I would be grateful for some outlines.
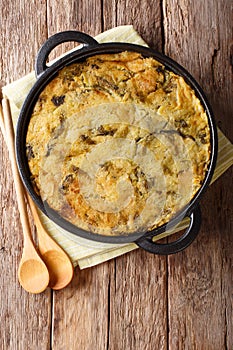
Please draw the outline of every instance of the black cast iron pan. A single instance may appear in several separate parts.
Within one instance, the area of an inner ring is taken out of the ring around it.
[[[44,213],[57,224],[71,233],[89,240],[110,243],[123,243],[134,242],[143,249],[155,254],[171,254],[179,252],[189,246],[198,234],[201,223],[201,213],[199,205],[200,199],[210,182],[214,171],[217,155],[217,134],[212,111],[206,98],[203,91],[191,75],[180,65],[168,57],[152,49],[137,45],[126,43],[108,43],[100,44],[89,35],[76,31],[66,31],[54,35],[47,40],[41,48],[37,57],[35,68],[37,80],[28,95],[22,107],[18,121],[16,137],[16,148],[17,160],[20,173],[25,186],[33,199],[40,209]],[[40,94],[48,83],[56,76],[57,72],[65,66],[73,63],[82,61],[91,56],[99,54],[110,53],[117,53],[124,51],[132,51],[140,53],[145,57],[152,57],[163,64],[169,70],[183,77],[192,88],[201,102],[206,112],[208,119],[211,137],[211,153],[209,167],[204,181],[201,187],[195,196],[185,208],[174,218],[166,224],[159,227],[151,231],[140,233],[133,233],[128,235],[108,236],[91,233],[78,228],[74,225],[67,221],[52,210],[47,211],[44,204],[41,199],[34,190],[30,178],[30,172],[26,155],[26,138],[27,130],[32,111]],[[153,237],[164,232],[179,223],[185,217],[189,217],[190,221],[189,226],[181,237],[174,242],[166,244],[159,244],[152,241]],[[72,52],[63,57],[50,66],[45,65],[49,54],[57,45],[69,41],[74,41],[84,44],[82,48]]]

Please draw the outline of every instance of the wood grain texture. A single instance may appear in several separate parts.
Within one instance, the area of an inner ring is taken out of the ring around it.
[[[115,266],[115,274],[111,276],[110,292],[109,327],[109,344],[108,349],[114,350],[129,349],[143,349],[147,350],[167,348],[167,283],[166,276],[167,268],[166,257],[160,257],[151,255],[139,249],[132,253],[116,259]],[[148,44],[157,49],[162,49],[161,21],[161,8],[159,0],[153,3],[153,11],[151,11],[151,1],[104,1],[104,11],[103,22],[105,30],[112,26],[110,12],[115,25],[132,24]]]
[[[71,30],[75,30],[82,31],[92,36],[99,34],[102,30],[102,20],[101,22],[102,15],[101,0],[70,1],[68,0],[63,1],[59,1],[48,0],[47,3],[48,10],[47,11],[47,17],[48,37],[60,31]],[[72,43],[60,44],[56,49],[54,49],[50,56],[52,59],[72,48],[77,44]]]
[[[6,148],[1,135],[0,162],[1,160],[0,187],[0,201],[1,205],[0,210],[1,231],[0,238],[0,264],[1,268],[0,283],[0,315],[1,320],[0,335],[0,349],[15,349],[19,350],[32,349],[49,349],[50,339],[50,322],[51,318],[50,303],[50,297],[51,293],[49,289],[42,295],[34,296],[27,293],[20,287],[17,277],[17,271],[22,251],[22,230],[19,218],[18,210],[10,165]],[[34,58],[39,46],[38,39],[45,37],[46,7],[41,1],[35,1],[32,3],[21,1],[1,1],[1,24],[0,71],[1,83],[9,82],[20,77],[31,70],[34,65]],[[36,19],[34,16],[35,11],[39,14]]]
[[[232,299],[228,297],[232,294],[232,279],[231,274],[233,253],[232,240],[229,236],[232,232],[232,192],[227,191],[231,183],[229,174],[225,174],[221,179],[208,190],[202,202],[203,224],[198,239],[184,252],[168,258],[168,272],[169,328],[169,348],[187,349],[223,349],[232,347],[232,328],[229,322],[232,318]],[[232,88],[232,69],[230,65],[229,48],[232,37],[231,15],[230,2],[203,1],[196,1],[176,2],[171,0],[164,3],[164,13],[165,52],[186,67],[199,82],[205,91],[214,110],[217,121],[222,121],[221,126],[228,129],[228,136],[232,138]],[[209,14],[211,8],[211,17]],[[222,31],[224,27],[224,36]]]
[[[9,161],[6,148],[0,135],[0,160],[3,170],[0,174],[0,259],[1,263],[0,294],[1,301],[0,308],[1,325],[0,330],[0,350],[36,349],[129,350],[133,349],[158,350],[162,349],[181,350],[221,350],[233,348],[232,264],[233,258],[232,233],[233,229],[232,196],[232,169],[222,176],[206,193],[202,202],[203,223],[200,234],[193,244],[183,252],[169,258],[151,255],[139,249],[109,262],[81,271],[77,268],[72,283],[64,290],[53,292],[49,290],[40,295],[30,295],[23,291],[17,282],[17,270],[22,250],[22,235]],[[232,112],[233,108],[232,87],[233,79],[232,12],[230,0],[154,0],[91,0],[33,1],[19,0],[1,1],[1,22],[0,73],[1,83],[8,83],[31,71],[34,66],[34,60],[38,49],[48,36],[62,30],[74,29],[84,31],[93,36],[116,25],[131,24],[150,46],[166,53],[186,67],[204,89],[213,107],[218,124],[229,138],[233,140]],[[72,43],[60,46],[51,53],[52,59],[74,45]]]
[[[117,25],[121,25],[132,24],[134,27],[148,44],[155,49],[162,50],[162,32],[161,23],[162,19],[161,14],[161,2],[157,0],[152,2],[149,0],[136,0],[132,1],[128,0],[111,0],[113,1],[103,0],[103,22],[105,30]]]
[[[54,293],[54,299],[53,306],[54,314],[52,327],[53,331],[52,344],[54,349],[83,349],[90,350],[94,349],[98,350],[107,349],[108,339],[108,328],[109,294],[109,284],[111,269],[113,262],[105,264],[102,264],[94,268],[80,271],[76,269],[74,278],[70,286],[63,290]]]
[[[0,78],[4,83],[8,83],[28,73],[33,70],[35,57],[41,44],[47,37],[46,12],[46,3],[42,1],[36,0],[30,3],[23,1],[13,1],[9,2],[2,0],[1,3],[1,15],[0,19],[1,35],[0,60],[1,68],[1,73]]]
[[[53,349],[70,349],[101,350],[107,348],[108,330],[108,306],[109,302],[108,298],[109,280],[110,272],[112,264],[108,263],[88,270],[81,271],[77,270],[72,284],[63,291],[54,293],[53,306],[52,343]],[[84,2],[80,1],[66,1],[59,3],[52,1],[48,1],[48,14],[47,18],[49,35],[53,34],[59,31],[71,29],[82,31],[94,36],[102,31],[101,14],[101,5],[100,1],[89,0]],[[60,54],[73,47],[72,43],[70,44],[60,45],[51,55],[52,58]],[[63,14],[65,7],[65,14]]]
[[[124,256],[120,258],[116,259],[115,274],[111,275],[110,298],[110,306],[109,315],[110,319],[109,338],[109,345],[108,349],[112,350],[131,349],[141,349],[150,350],[159,349],[163,350],[167,349],[167,268],[166,257],[158,257],[138,249],[138,250]]]

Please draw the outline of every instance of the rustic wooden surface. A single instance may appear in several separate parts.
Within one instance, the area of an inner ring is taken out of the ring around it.
[[[41,295],[30,295],[22,290],[17,280],[17,270],[22,250],[22,234],[7,150],[0,135],[0,158],[1,162],[0,185],[0,216],[1,226],[0,249],[1,270],[0,279],[0,350],[42,349],[119,350],[137,350],[190,349],[217,350],[233,348],[232,273],[233,248],[232,243],[232,169],[222,176],[207,192],[202,202],[203,223],[200,234],[194,243],[183,252],[169,258],[154,256],[139,249],[109,262],[81,271],[76,268],[74,280],[66,289],[55,292],[48,289]],[[35,56],[38,49],[48,36],[62,30],[77,29],[93,35],[117,25],[132,24],[151,46],[169,55],[187,68],[203,87],[213,107],[218,124],[232,142],[233,136],[232,113],[233,109],[232,86],[233,35],[232,28],[232,0],[124,0],[73,0],[53,1],[2,0],[0,21],[1,35],[0,58],[0,75],[1,85],[19,78],[33,69]],[[68,47],[64,45],[56,50],[55,55]]]

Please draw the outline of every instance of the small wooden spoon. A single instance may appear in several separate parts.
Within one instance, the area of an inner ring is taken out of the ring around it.
[[[37,230],[38,240],[38,247],[41,255],[49,271],[50,278],[49,285],[53,290],[58,290],[63,288],[69,284],[73,277],[74,268],[72,263],[69,257],[65,252],[49,235],[45,229],[42,224],[35,205],[31,199],[28,194],[27,197]]]
[[[17,198],[21,221],[23,229],[24,242],[23,251],[21,259],[18,270],[18,275],[19,281],[22,287],[27,291],[31,293],[40,293],[46,289],[49,283],[49,273],[47,268],[45,264],[37,252],[32,240],[31,232],[27,214],[26,203],[24,199],[24,189],[19,175],[15,156],[14,143],[14,132],[11,117],[9,103],[7,99],[3,99],[3,108],[5,127],[5,132],[9,153],[11,160],[12,169],[14,180]]]
[[[49,283],[49,287],[55,290],[61,289],[68,285],[72,279],[73,275],[74,269],[73,265],[69,257],[65,252],[52,238],[47,232],[44,228],[42,224],[35,205],[27,193],[27,198],[34,220],[37,230],[38,239],[39,243],[39,250],[42,257],[48,269],[50,278]],[[7,116],[8,112],[11,113],[8,105],[4,114],[7,120],[9,116],[11,120],[11,115]],[[4,129],[4,121],[2,120],[1,128]],[[4,102],[7,104],[9,102]]]

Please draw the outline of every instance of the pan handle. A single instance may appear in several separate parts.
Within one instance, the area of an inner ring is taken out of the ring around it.
[[[190,218],[190,222],[189,226],[185,232],[180,238],[173,242],[165,244],[156,243],[152,241],[153,236],[149,237],[143,237],[135,242],[138,246],[151,253],[161,255],[166,255],[178,253],[188,247],[193,241],[196,237],[199,231],[201,223],[201,212],[200,207],[198,204],[193,211],[187,216]]]
[[[38,53],[35,66],[35,70],[37,78],[49,67],[45,64],[51,51],[57,46],[62,43],[66,42],[73,41],[84,44],[86,46],[94,46],[98,45],[98,42],[92,37],[87,34],[77,31],[66,31],[62,32],[59,32],[48,38],[48,40],[43,44]]]

